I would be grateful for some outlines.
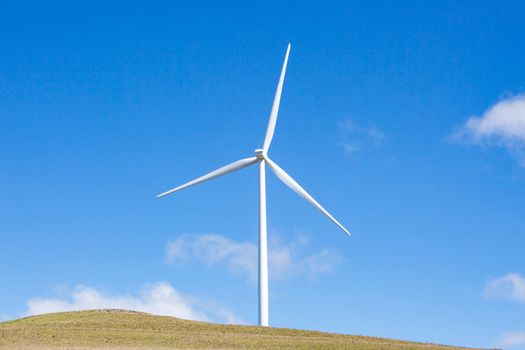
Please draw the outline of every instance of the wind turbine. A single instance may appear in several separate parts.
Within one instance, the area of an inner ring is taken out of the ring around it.
[[[289,175],[268,157],[268,151],[274,134],[285,75],[291,44],[288,44],[286,53],[269,119],[266,133],[262,149],[255,149],[255,157],[245,158],[222,167],[198,178],[165,192],[158,195],[157,197],[161,197],[200,183],[247,167],[259,163],[259,192],[260,196],[259,217],[259,248],[258,252],[259,262],[258,266],[259,278],[259,326],[268,326],[269,322],[268,301],[268,271],[267,238],[266,195],[266,189],[265,166],[267,165],[279,179],[294,191],[317,208],[350,237],[349,231],[342,225],[309,194]]]

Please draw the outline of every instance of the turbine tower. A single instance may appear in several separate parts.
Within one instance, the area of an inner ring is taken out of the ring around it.
[[[259,191],[260,195],[259,218],[259,236],[258,265],[259,281],[259,326],[269,326],[268,297],[268,265],[267,242],[266,194],[266,182],[265,173],[266,165],[284,183],[299,195],[318,209],[350,237],[349,231],[342,225],[309,194],[288,174],[269,158],[268,151],[274,134],[280,102],[287,64],[291,46],[289,43],[286,53],[270,115],[266,133],[262,149],[255,149],[255,157],[245,158],[222,167],[198,178],[165,192],[158,195],[157,197],[161,197],[200,183],[247,167],[259,163]]]

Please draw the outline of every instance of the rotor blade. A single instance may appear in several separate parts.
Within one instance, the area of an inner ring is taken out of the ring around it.
[[[265,156],[265,159],[268,165],[278,178],[294,191],[317,208],[325,215],[330,219],[341,229],[350,236],[349,231],[343,226],[327,211],[309,194],[292,178],[288,174],[269,158]]]
[[[276,94],[274,99],[265,137],[263,147],[263,149],[266,153],[268,150],[274,134],[277,118],[280,102],[287,64],[289,54],[291,46],[289,42],[287,49],[280,77],[277,88]]]
[[[242,159],[222,167],[198,178],[191,181],[182,185],[160,194],[156,197],[161,197],[183,189],[200,183],[223,175],[236,171],[249,166],[258,162],[257,157],[248,158]]]

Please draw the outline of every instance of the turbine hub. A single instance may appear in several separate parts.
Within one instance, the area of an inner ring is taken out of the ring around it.
[[[255,152],[256,157],[261,160],[264,160],[265,156],[265,151],[262,149],[256,149]]]

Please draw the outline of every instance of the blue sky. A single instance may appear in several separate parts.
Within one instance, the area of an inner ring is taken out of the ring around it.
[[[525,349],[525,219],[525,40],[524,3],[519,1],[489,2],[390,3],[312,2],[178,3],[28,2],[3,1],[0,5],[0,315],[4,320],[32,313],[88,307],[125,307],[212,321],[257,323],[257,287],[253,277],[254,249],[257,238],[257,169],[253,167],[158,200],[154,195],[237,159],[250,156],[261,146],[287,42],[292,46],[276,132],[269,155],[354,233],[349,239],[324,216],[268,174],[268,221],[270,245],[270,325],[471,346]]]

